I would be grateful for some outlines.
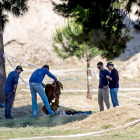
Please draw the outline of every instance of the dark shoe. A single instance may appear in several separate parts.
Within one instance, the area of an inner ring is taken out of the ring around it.
[[[10,118],[5,118],[8,119],[13,119],[13,117],[8,117]]]

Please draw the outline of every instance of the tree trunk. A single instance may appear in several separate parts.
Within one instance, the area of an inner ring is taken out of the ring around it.
[[[5,65],[5,61],[3,57],[4,50],[3,43],[3,34],[2,29],[1,16],[0,19],[0,103],[4,104],[5,102],[4,90],[5,86],[6,78]]]
[[[91,59],[87,58],[87,97],[88,99],[92,99],[92,76],[90,66],[90,60]]]

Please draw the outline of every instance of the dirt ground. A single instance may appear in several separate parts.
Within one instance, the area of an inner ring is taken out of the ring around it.
[[[97,95],[98,79],[93,74],[93,79],[92,83],[93,87],[93,93],[92,100],[86,99],[86,68],[76,68],[68,69],[64,67],[63,69],[59,70],[51,70],[56,74],[58,78],[64,85],[64,89],[60,97],[60,106],[57,111],[57,115],[62,111],[69,109],[69,110],[84,111],[93,111],[92,115],[88,116],[86,115],[80,116],[72,116],[71,118],[68,116],[57,116],[51,120],[51,125],[49,122],[45,125],[43,123],[46,119],[46,117],[41,109],[43,105],[42,101],[38,95],[38,112],[39,120],[30,121],[27,117],[32,115],[31,98],[30,91],[26,85],[19,85],[18,88],[12,111],[12,114],[14,118],[14,126],[12,122],[12,128],[18,127],[17,123],[19,122],[26,126],[25,124],[33,126],[43,127],[47,125],[52,127],[48,130],[54,131],[59,130],[64,130],[64,133],[69,132],[68,134],[77,133],[96,131],[112,128],[119,126],[140,118],[140,101],[131,99],[120,95],[118,97],[120,106],[115,108],[112,107],[111,99],[110,98],[111,107],[112,108],[103,112],[99,112],[99,108],[98,104]],[[120,92],[131,97],[140,98],[139,86],[140,84],[138,83],[139,79],[131,79],[133,80],[125,79],[120,79]],[[0,109],[0,116],[1,126],[7,128],[8,124],[4,118],[4,109]],[[20,76],[24,79],[27,83],[31,74],[34,69],[29,69],[31,70],[26,71]],[[46,77],[44,81],[50,81],[50,78]],[[20,79],[19,83],[23,83]],[[56,123],[56,119],[60,121]],[[11,126],[11,121],[10,124]]]

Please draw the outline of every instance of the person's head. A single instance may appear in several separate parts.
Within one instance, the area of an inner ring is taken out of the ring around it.
[[[114,66],[113,62],[108,62],[106,66],[109,70],[111,70],[115,67]]]
[[[18,72],[19,75],[23,70],[21,66],[17,66],[15,70]]]
[[[45,68],[49,70],[49,65],[44,65],[43,68]]]
[[[98,62],[97,67],[100,71],[104,70],[104,67],[102,62]]]

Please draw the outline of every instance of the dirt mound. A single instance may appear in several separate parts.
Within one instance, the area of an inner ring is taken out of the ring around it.
[[[65,125],[70,125],[70,128],[73,129],[89,129],[89,130],[94,128],[99,129],[105,129],[107,127],[116,127],[127,123],[140,118],[140,105],[136,104],[131,104],[123,106],[122,106],[110,109],[103,112],[100,112],[90,116],[89,117],[82,121],[78,121],[71,124],[67,124]],[[66,129],[69,129],[69,126],[67,126]],[[64,126],[60,126],[58,127],[62,127]]]
[[[139,53],[127,61],[121,66],[119,70],[120,72],[120,76],[124,78],[133,78],[138,77],[136,78],[140,77],[140,72],[139,74],[140,68],[140,53]]]

